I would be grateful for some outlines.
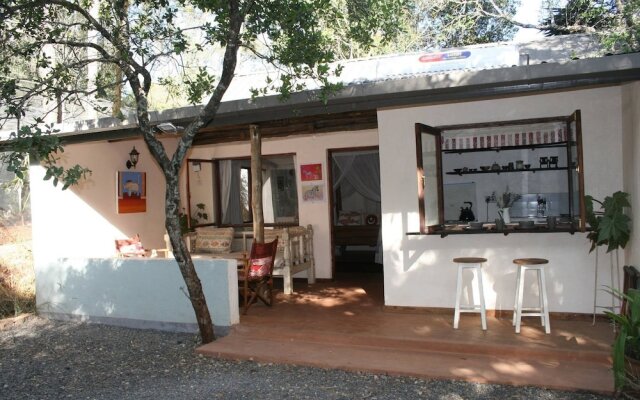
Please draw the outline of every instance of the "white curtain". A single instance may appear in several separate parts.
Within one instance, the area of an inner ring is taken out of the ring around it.
[[[373,153],[356,153],[334,154],[334,161],[338,169],[335,173],[334,186],[334,190],[338,188],[343,180],[347,182],[360,194],[367,199],[375,202],[380,203],[381,199],[380,190],[380,170],[378,152]]]
[[[231,187],[232,165],[232,160],[221,160],[219,163],[219,172],[221,189],[220,200],[221,198],[222,223],[227,223],[228,219],[228,209]]]
[[[240,224],[243,222],[242,217],[240,195],[240,188],[241,180],[240,175],[241,161],[233,160],[221,160],[220,165],[221,197],[222,219],[222,224]]]
[[[339,187],[347,197],[350,193],[345,193],[345,189],[350,190],[351,187],[366,199],[375,203],[376,210],[380,210],[381,195],[379,154],[376,150],[375,152],[348,153],[334,153],[333,159],[337,167],[334,173],[334,182],[333,189],[335,190]],[[382,252],[381,233],[379,230],[375,259],[375,263],[382,263]]]
[[[263,211],[263,218],[265,223],[271,223],[275,222],[273,202],[273,170],[263,170],[262,175],[263,187],[262,185]]]

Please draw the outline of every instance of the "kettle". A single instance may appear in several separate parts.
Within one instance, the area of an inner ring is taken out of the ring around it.
[[[464,204],[469,204],[469,206],[467,207],[461,207],[460,209],[460,213],[459,220],[462,221],[468,222],[469,221],[475,221],[475,216],[472,210],[473,203],[471,202],[464,202]]]

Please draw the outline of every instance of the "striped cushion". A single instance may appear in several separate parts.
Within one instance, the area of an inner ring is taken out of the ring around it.
[[[201,252],[221,254],[231,252],[231,246],[234,235],[234,230],[231,226],[230,228],[200,228],[196,230],[195,252]]]

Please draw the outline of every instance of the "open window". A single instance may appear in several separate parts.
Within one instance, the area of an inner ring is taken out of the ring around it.
[[[441,130],[423,124],[415,123],[417,158],[417,172],[420,226],[421,233],[430,233],[436,229],[444,223],[443,208],[442,164],[441,157]]]
[[[568,116],[433,127],[421,124],[415,124],[417,157],[418,191],[421,233],[465,233],[470,227],[469,222],[479,222],[476,233],[497,231],[490,226],[499,216],[498,209],[504,210],[503,193],[510,193],[516,200],[507,206],[513,224],[532,227],[529,231],[561,231],[572,232],[586,229],[584,199],[584,173],[580,114],[579,110]],[[512,225],[503,232],[511,231]]]
[[[189,169],[187,183],[191,227],[214,224],[218,226],[247,226],[252,223],[251,172],[250,158],[236,158],[232,159],[202,160],[188,160]],[[264,221],[266,226],[298,225],[298,199],[294,155],[270,155],[262,156],[263,204]],[[209,220],[198,219],[199,205],[204,205]]]
[[[183,224],[190,228],[215,224],[217,221],[214,212],[215,208],[214,195],[214,163],[212,160],[200,159],[187,159],[187,206],[185,212]]]

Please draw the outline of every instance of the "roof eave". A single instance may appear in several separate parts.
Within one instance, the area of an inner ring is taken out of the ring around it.
[[[277,95],[250,100],[240,100],[221,103],[217,116],[207,126],[220,126],[249,123],[330,113],[336,113],[452,101],[465,101],[477,99],[547,91],[576,89],[601,85],[614,85],[640,79],[640,54],[634,53],[592,59],[576,60],[565,63],[553,63],[475,71],[454,71],[445,74],[418,76],[352,85],[346,87],[336,94],[325,104],[318,100],[315,91],[309,91],[294,94],[284,103]],[[135,125],[101,127],[99,122],[89,128],[87,122],[76,123],[77,130],[60,135],[66,144],[81,142],[124,139],[139,136],[139,131]],[[200,105],[164,111],[152,114],[152,121],[157,123],[166,121],[185,126],[200,110]]]

